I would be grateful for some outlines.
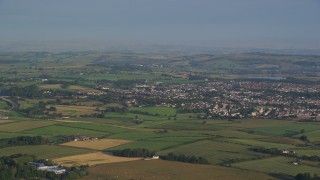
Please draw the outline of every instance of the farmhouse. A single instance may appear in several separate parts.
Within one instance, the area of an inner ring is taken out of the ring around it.
[[[283,149],[282,154],[289,154],[290,155],[295,154],[295,151],[291,150],[284,150]]]

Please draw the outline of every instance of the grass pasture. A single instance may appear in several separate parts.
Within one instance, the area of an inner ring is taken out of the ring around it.
[[[56,113],[60,113],[66,116],[70,116],[83,115],[87,115],[96,113],[96,107],[90,106],[73,106],[61,105],[57,105],[55,106],[57,110]]]
[[[315,167],[304,165],[305,164],[299,165],[295,165],[291,164],[296,160],[293,158],[279,157],[271,157],[273,158],[268,158],[256,160],[248,161],[232,164],[232,167],[235,167],[243,169],[259,171],[260,172],[272,173],[279,174],[286,174],[294,176],[299,173],[304,172],[308,172],[312,174],[320,172],[320,168],[319,167]]]
[[[41,88],[44,89],[61,89],[61,87],[62,89],[61,84],[43,84],[38,86]]]
[[[299,147],[289,144],[277,143],[269,142],[265,142],[257,140],[251,139],[229,139],[225,141],[227,141],[233,143],[245,145],[251,147],[261,147],[270,148],[287,149],[299,149]]]
[[[10,138],[20,136],[32,136],[32,134],[18,133],[4,132],[0,132],[0,139]]]
[[[43,127],[27,131],[25,132],[28,133],[38,135],[58,136],[61,135],[85,135],[89,136],[98,137],[104,136],[110,134],[106,132],[95,131],[86,129],[82,129],[70,127],[63,126],[57,125],[53,125],[51,126]]]
[[[256,134],[274,136],[290,136],[301,133],[302,129],[304,132],[308,132],[320,129],[320,125],[316,124],[312,124],[290,123],[292,124],[285,125],[269,126],[256,128],[250,129],[248,129]]]
[[[212,124],[204,124],[200,122],[177,122],[173,121],[173,122],[161,124],[160,125],[150,126],[153,128],[161,129],[178,130],[187,130],[204,131],[215,131],[224,129],[224,126]]]
[[[244,145],[236,144],[225,142],[206,140],[202,140],[204,141],[200,141],[192,143],[186,144],[161,151],[160,154],[167,154],[171,152],[177,154],[183,154],[190,155],[201,156],[209,160],[210,163],[219,163],[226,162],[233,159],[250,159],[265,156],[265,155],[247,150],[248,147]]]
[[[120,157],[114,156],[100,152],[95,152],[97,153],[93,153],[78,155],[70,156],[54,159],[53,160],[54,162],[64,166],[71,166],[88,165],[93,166],[91,165],[110,163],[123,162],[140,160],[142,158],[134,158]]]
[[[95,151],[91,150],[78,148],[68,147],[53,145],[33,145],[31,146],[22,146],[8,147],[0,149],[0,156],[6,156],[14,154],[20,154],[18,153],[25,154],[30,154],[35,155],[39,158],[55,158],[73,155],[79,154],[83,154],[93,152]]]
[[[143,141],[139,141],[133,142],[119,146],[108,149],[111,150],[120,150],[129,148],[130,149],[143,148],[148,149],[152,151],[157,151],[172,147],[179,146],[177,145],[183,144],[183,142],[171,141],[165,141],[149,140],[145,140]]]
[[[124,128],[117,127],[113,126],[103,125],[104,124],[87,123],[62,123],[64,124],[59,124],[62,126],[76,128],[80,129],[84,129],[98,131],[110,133],[122,133],[128,131],[128,129]]]
[[[235,179],[239,179],[254,180],[258,177],[262,180],[271,180],[276,178],[260,173],[253,172],[231,168],[222,167],[218,166],[200,165],[185,163],[171,161],[155,160],[143,161],[145,160],[140,160],[136,161],[124,162],[119,163],[105,164],[96,165],[89,168],[89,175],[81,179],[87,180],[94,179],[113,179],[126,180],[130,179],[149,180],[149,179],[156,180],[172,179],[179,180],[207,179],[231,180]]]
[[[66,146],[83,148],[97,150],[104,150],[113,147],[129,143],[131,141],[126,140],[114,139],[97,139],[99,140],[81,141],[74,141],[61,144],[62,146]]]
[[[91,92],[99,93],[104,92],[99,90],[98,90],[87,87],[74,85],[71,85],[67,87],[68,90],[82,92],[88,93]]]
[[[230,138],[238,138],[251,139],[264,138],[265,136],[258,135],[236,130],[221,130],[217,131],[208,131],[207,134],[209,135],[220,136]]]
[[[297,138],[303,135],[307,136],[310,141],[314,143],[319,142],[320,142],[320,130],[317,130],[313,131],[301,134],[294,136]]]
[[[36,121],[21,121],[4,124],[0,126],[0,131],[7,132],[20,132],[32,129],[48,126],[59,123],[57,122],[51,121],[45,120],[47,121],[43,120],[43,121],[38,120]]]
[[[10,109],[10,105],[8,105],[8,103],[4,101],[0,100],[0,110],[6,110]]]
[[[168,107],[133,107],[129,108],[129,111],[139,111],[144,113],[148,113],[152,115],[170,116],[172,116],[176,114],[176,109]]]

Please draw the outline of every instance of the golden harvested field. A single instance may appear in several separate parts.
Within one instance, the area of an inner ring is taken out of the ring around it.
[[[61,158],[53,159],[54,162],[64,166],[70,167],[71,166],[87,165],[91,166],[92,165],[110,163],[123,162],[140,160],[142,158],[134,158],[120,157],[114,156],[100,152],[95,152],[97,153],[92,153],[80,155],[70,156],[65,157]]]
[[[117,146],[131,142],[132,141],[117,139],[97,139],[99,140],[81,141],[76,141],[68,142],[60,145],[67,146],[83,148],[98,150],[102,150]]]
[[[8,123],[13,122],[12,120],[0,120],[0,124]]]
[[[269,179],[267,180],[277,179],[262,173],[223,167],[208,165],[200,165],[185,163],[171,161],[157,160],[150,160],[148,161],[142,160],[138,161],[124,162],[119,163],[105,164],[97,165],[89,168],[89,175],[82,178],[87,180],[92,179],[109,179],[126,180],[130,179],[143,180],[162,180],[166,179],[177,180],[211,179],[224,180],[238,180],[242,179],[249,180],[257,180],[255,179],[264,180]]]

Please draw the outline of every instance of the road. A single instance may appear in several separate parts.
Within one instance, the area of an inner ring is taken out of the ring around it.
[[[10,100],[8,96],[0,96],[0,100],[4,101],[10,104],[11,106],[12,107],[8,110],[0,110],[2,112],[9,112],[14,110],[18,108],[18,105],[14,102]]]

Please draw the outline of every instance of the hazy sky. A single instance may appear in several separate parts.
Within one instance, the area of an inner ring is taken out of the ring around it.
[[[316,48],[320,48],[320,0],[0,0],[0,41],[86,41],[143,42],[158,44],[183,44],[188,45],[199,44],[229,47],[247,47]]]

